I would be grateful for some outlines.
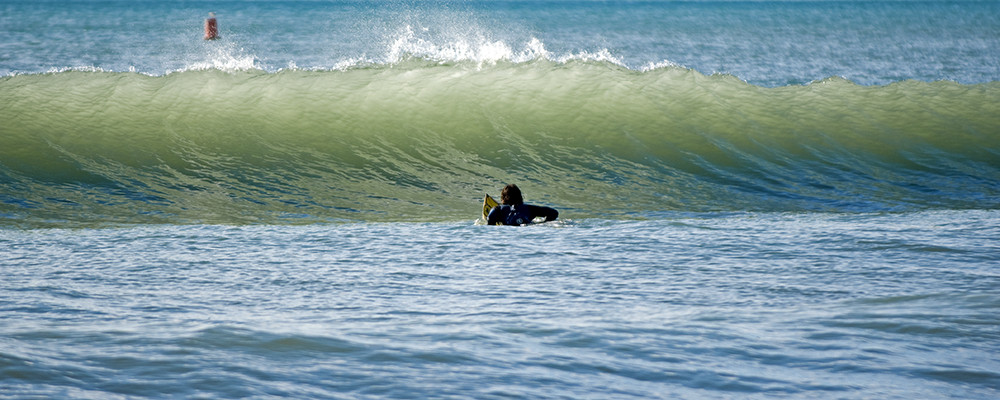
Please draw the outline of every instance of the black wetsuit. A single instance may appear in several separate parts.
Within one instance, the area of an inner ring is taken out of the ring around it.
[[[495,207],[489,212],[487,220],[488,225],[523,225],[532,223],[532,220],[537,217],[544,217],[546,222],[557,219],[558,215],[558,211],[552,208],[525,204],[519,204],[517,205],[502,205]]]

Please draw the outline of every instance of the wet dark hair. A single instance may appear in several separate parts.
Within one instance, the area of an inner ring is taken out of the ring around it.
[[[520,190],[515,184],[509,184],[503,188],[501,194],[501,203],[507,205],[518,205],[523,203],[522,195]]]

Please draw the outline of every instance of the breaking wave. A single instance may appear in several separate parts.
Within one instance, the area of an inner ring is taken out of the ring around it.
[[[885,86],[860,86],[836,77],[803,86],[761,88],[727,75],[706,75],[670,64],[637,71],[600,57],[551,57],[541,45],[523,59],[422,55],[416,38],[401,44],[397,62],[360,64],[331,71],[230,69],[214,66],[155,76],[127,72],[73,71],[0,77],[0,224],[97,223],[290,223],[323,221],[450,221],[476,218],[481,196],[513,181],[523,188],[527,201],[555,206],[568,218],[655,218],[665,212],[758,211],[884,212],[929,209],[996,209],[1000,201],[1000,85],[905,81]]]

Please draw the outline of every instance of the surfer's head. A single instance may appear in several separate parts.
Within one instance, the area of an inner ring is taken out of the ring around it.
[[[501,203],[507,205],[518,205],[523,203],[522,195],[520,190],[515,184],[509,184],[503,188],[501,192]]]

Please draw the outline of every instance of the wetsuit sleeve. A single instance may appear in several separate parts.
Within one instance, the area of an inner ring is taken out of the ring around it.
[[[487,219],[487,225],[495,225],[503,223],[499,206],[497,206],[492,208],[488,214]]]
[[[546,222],[556,220],[558,217],[558,211],[554,209],[549,207],[537,206],[532,206],[532,218],[540,217],[544,217]]]

